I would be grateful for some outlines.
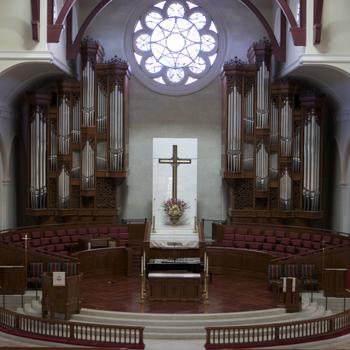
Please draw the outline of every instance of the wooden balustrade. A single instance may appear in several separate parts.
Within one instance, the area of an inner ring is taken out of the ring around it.
[[[0,330],[4,332],[18,336],[34,338],[40,340],[65,343],[65,344],[101,346],[106,347],[121,347],[131,349],[144,349],[143,334],[144,327],[121,326],[71,322],[55,320],[49,320],[20,314],[1,308],[0,309]]]
[[[317,319],[285,323],[242,326],[226,327],[206,327],[206,341],[205,348],[209,350],[214,349],[247,348],[262,346],[271,346],[301,343],[331,338],[350,333],[350,310],[345,312],[327,317]]]

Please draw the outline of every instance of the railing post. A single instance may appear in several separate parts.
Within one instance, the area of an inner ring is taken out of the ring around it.
[[[143,345],[143,334],[144,328],[140,329],[139,330],[139,344],[142,345]]]
[[[333,316],[330,320],[330,331],[328,332],[332,333],[334,331],[335,325],[335,319]]]
[[[74,339],[74,324],[72,323],[70,323],[69,328],[69,337],[70,339]]]
[[[15,316],[15,329],[18,330],[20,329],[20,317],[17,313]]]
[[[275,327],[275,333],[274,331],[275,335],[275,340],[279,340],[280,336],[279,331],[279,326],[275,326],[274,329]]]

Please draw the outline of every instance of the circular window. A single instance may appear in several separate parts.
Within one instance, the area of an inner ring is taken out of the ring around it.
[[[136,76],[149,87],[157,92],[171,94],[184,94],[196,91],[208,83],[214,76],[218,74],[221,67],[223,56],[222,38],[213,19],[209,15],[207,11],[193,2],[181,0],[159,1],[146,10],[143,14],[138,16],[132,28],[132,47],[128,50],[131,67]]]

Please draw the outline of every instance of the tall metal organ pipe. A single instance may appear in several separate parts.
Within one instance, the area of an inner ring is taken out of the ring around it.
[[[267,191],[268,185],[268,153],[264,144],[260,143],[257,148],[256,159],[256,189],[260,191]]]
[[[123,137],[123,94],[118,85],[116,85],[110,94],[110,133],[109,156],[109,166],[111,171],[119,171],[123,170],[123,155],[124,151],[123,146],[124,142]]]
[[[83,84],[83,127],[90,127],[94,126],[94,71],[91,62],[88,60],[86,65],[83,71],[83,78],[82,76]]]
[[[308,113],[305,120],[304,131],[304,161],[303,184],[303,209],[310,211],[320,211],[320,127],[318,118],[315,112],[313,111]]]
[[[66,155],[70,154],[69,153],[70,131],[70,109],[68,104],[66,98],[63,97],[58,110],[58,126],[59,148],[59,154]]]
[[[291,107],[290,102],[288,97],[287,97],[283,100],[282,104],[281,113],[281,122],[280,131],[281,137],[280,141],[281,147],[281,155],[287,157],[292,155],[292,147],[293,125],[293,111]]]
[[[40,106],[36,106],[30,128],[31,136],[31,157],[30,200],[31,208],[38,209],[46,208],[47,187],[46,168],[46,152],[47,134],[46,121]]]
[[[269,72],[264,61],[263,61],[257,73],[257,105],[256,118],[257,128],[268,128],[269,102]]]
[[[94,188],[94,151],[91,144],[89,140],[86,142],[82,152],[82,188],[86,190],[90,190]]]
[[[69,206],[69,198],[70,194],[69,187],[69,176],[67,171],[66,170],[64,165],[63,165],[60,172],[58,180],[58,206],[61,208],[68,208]]]
[[[241,95],[235,84],[232,90],[228,96],[228,149],[227,155],[228,159],[228,171],[236,173],[240,172],[241,164],[241,134],[242,104]]]
[[[290,210],[291,208],[291,203],[292,185],[292,181],[289,173],[287,168],[284,168],[281,175],[280,180],[280,199],[281,209],[286,210]]]

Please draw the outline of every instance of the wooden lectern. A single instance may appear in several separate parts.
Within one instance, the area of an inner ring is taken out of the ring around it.
[[[55,318],[57,314],[64,314],[64,318],[68,320],[72,314],[80,312],[80,302],[79,298],[80,282],[83,274],[69,276],[65,276],[64,286],[56,286],[54,282],[53,273],[49,273],[44,273],[42,279],[42,317]]]
[[[287,314],[288,313],[298,312],[301,311],[301,303],[302,301],[300,295],[300,282],[297,278],[293,277],[283,277],[282,280],[282,291],[284,295],[284,302]]]

